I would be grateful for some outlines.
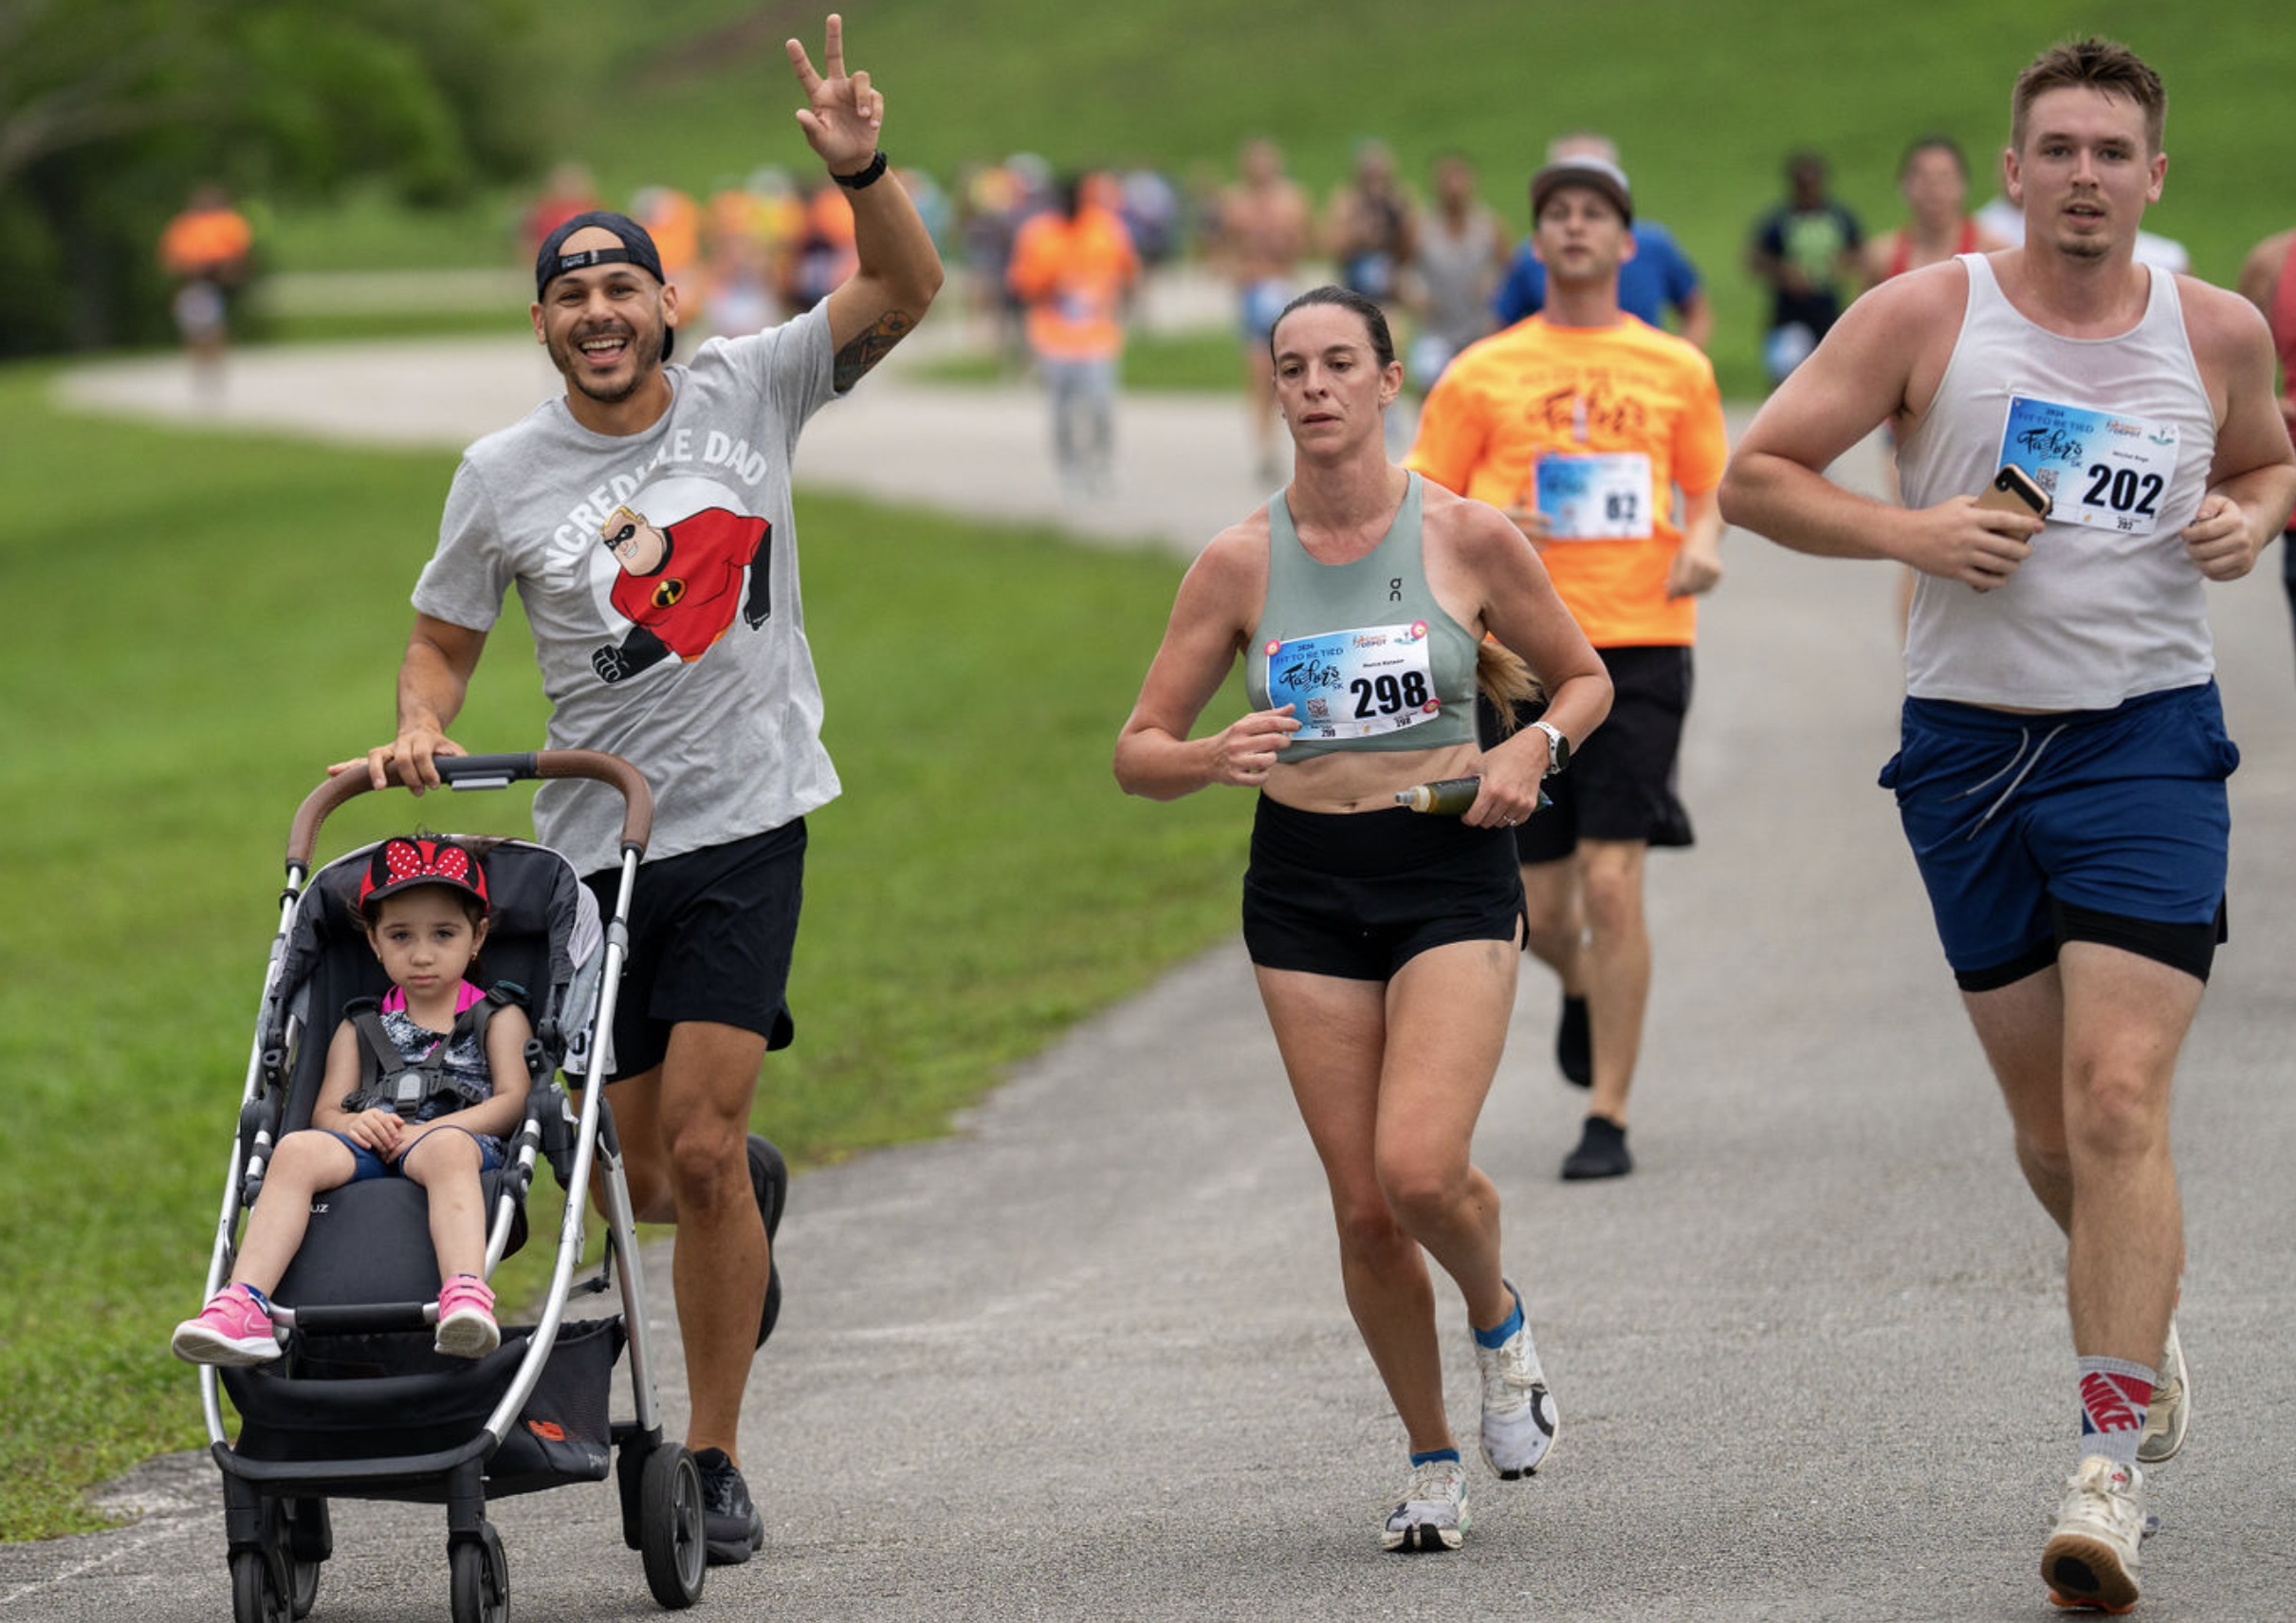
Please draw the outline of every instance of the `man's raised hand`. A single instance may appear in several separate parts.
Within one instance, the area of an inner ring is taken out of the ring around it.
[[[867,71],[847,72],[844,60],[841,16],[832,12],[826,22],[823,71],[817,73],[801,43],[793,37],[786,42],[786,51],[809,104],[795,114],[810,144],[833,175],[852,174],[865,168],[875,153],[883,119],[884,98],[872,87]]]

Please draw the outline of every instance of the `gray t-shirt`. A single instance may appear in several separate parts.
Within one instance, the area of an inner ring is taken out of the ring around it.
[[[1476,207],[1455,231],[1440,210],[1432,210],[1423,222],[1414,251],[1414,266],[1424,287],[1423,329],[1443,340],[1453,354],[1490,333],[1493,326],[1491,298],[1500,261],[1501,231],[1497,219],[1487,208]]]
[[[490,631],[514,582],[530,624],[551,713],[549,747],[605,750],[630,760],[646,777],[655,800],[650,858],[670,857],[775,829],[834,799],[840,785],[818,735],[823,703],[803,630],[791,509],[791,458],[801,425],[833,395],[833,353],[825,305],[759,335],[706,342],[691,364],[665,368],[674,397],[665,416],[638,435],[608,436],[582,428],[560,397],[468,449],[447,499],[438,548],[413,593],[417,611],[469,630]],[[587,874],[618,861],[620,798],[601,784],[551,782],[534,802],[538,836]]]

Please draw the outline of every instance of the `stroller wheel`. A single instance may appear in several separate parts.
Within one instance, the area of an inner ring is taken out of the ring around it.
[[[241,1549],[230,1557],[234,1623],[291,1623],[291,1598],[279,1583],[273,1563],[261,1549]]]
[[[331,1553],[331,1529],[324,1499],[281,1501],[283,1522],[282,1545],[289,1577],[290,1612],[293,1619],[303,1619],[316,1607],[323,1562]]]
[[[508,1623],[508,1580],[506,1556],[496,1528],[490,1522],[482,1523],[478,1539],[460,1539],[450,1541],[450,1598],[452,1623]]]
[[[663,1444],[646,1457],[640,1495],[641,1553],[650,1590],[662,1608],[675,1610],[692,1606],[701,1596],[706,1574],[705,1522],[700,1476],[690,1452],[679,1444]]]
[[[301,1560],[289,1550],[286,1556],[290,1575],[289,1585],[289,1616],[295,1620],[306,1618],[315,1606],[319,1591],[321,1568],[319,1563]]]

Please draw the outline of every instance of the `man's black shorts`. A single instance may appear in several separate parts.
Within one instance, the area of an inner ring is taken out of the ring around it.
[[[1515,830],[1519,860],[1527,865],[1570,857],[1581,839],[1644,842],[1653,847],[1687,847],[1695,841],[1690,821],[1675,790],[1681,733],[1694,687],[1692,651],[1688,646],[1644,646],[1597,649],[1614,683],[1613,706],[1601,727],[1572,751],[1569,767],[1543,785],[1552,802]],[[1479,719],[1484,747],[1497,743],[1496,718],[1485,703]],[[1526,726],[1545,713],[1543,702],[1518,706],[1518,722]]]
[[[769,1051],[787,1047],[795,1033],[785,998],[801,901],[806,826],[802,818],[765,833],[641,865],[634,884],[630,923],[631,947],[615,1020],[611,1079],[637,1075],[660,1064],[674,1024],[708,1021],[765,1035]],[[584,876],[609,918],[618,889],[618,867]]]
[[[2283,532],[2282,576],[2285,593],[2287,599],[2292,616],[2296,616],[2296,528]]]

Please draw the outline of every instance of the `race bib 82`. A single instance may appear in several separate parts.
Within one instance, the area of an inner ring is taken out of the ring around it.
[[[1649,455],[1640,452],[1540,455],[1534,468],[1536,509],[1547,518],[1552,540],[1648,539],[1653,533],[1653,472]]]

